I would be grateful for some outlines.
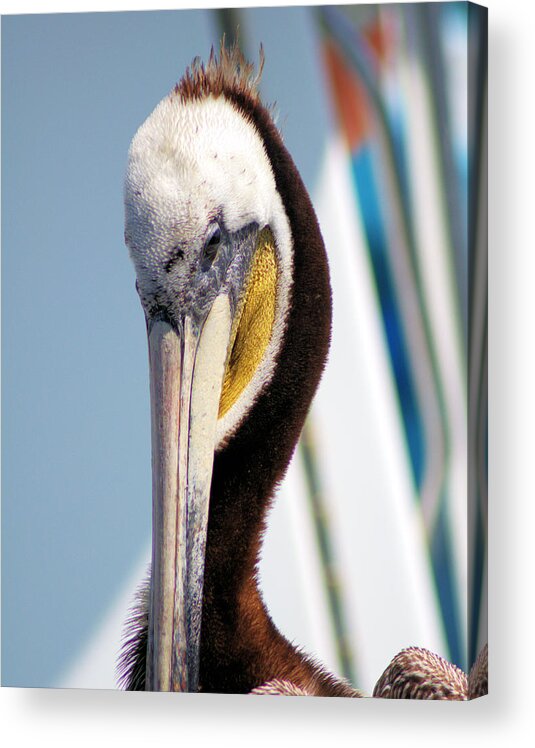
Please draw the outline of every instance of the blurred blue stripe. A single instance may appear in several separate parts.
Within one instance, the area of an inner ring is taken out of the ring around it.
[[[425,462],[425,447],[422,423],[417,399],[408,349],[402,320],[399,311],[388,254],[387,239],[379,196],[379,192],[373,170],[371,147],[364,144],[351,158],[352,170],[368,245],[371,263],[382,315],[383,326],[397,390],[398,400],[407,441],[413,477],[416,487],[420,490]]]
[[[461,623],[461,619],[453,565],[453,552],[450,529],[446,512],[446,495],[441,502],[436,525],[431,544],[431,558],[437,593],[439,598],[451,661],[462,669],[466,671],[467,657]]]
[[[393,171],[394,200],[399,203],[410,257],[408,272],[413,274],[420,316],[425,333],[425,348],[421,355],[428,355],[432,369],[432,384],[439,408],[443,445],[440,449],[440,472],[436,477],[436,513],[429,528],[430,560],[451,659],[461,666],[466,666],[467,657],[459,602],[462,591],[457,588],[452,535],[448,517],[449,495],[446,487],[451,449],[451,435],[442,386],[443,373],[438,368],[437,351],[440,341],[433,337],[420,278],[420,271],[416,248],[407,155],[403,134],[402,114],[393,110],[381,90],[380,81],[369,62],[368,44],[357,24],[350,21],[343,9],[325,8],[322,12],[323,21],[346,59],[363,84],[385,142],[379,143],[383,148],[374,152],[370,146],[374,133],[356,154],[350,154],[358,204],[363,219],[380,305],[383,326],[392,367],[394,373],[411,466],[417,487],[421,490],[424,482],[427,450],[439,447],[426,442],[425,422],[412,372],[414,352],[408,349],[403,316],[395,294],[402,292],[391,259],[391,251],[396,251],[389,243],[390,236],[385,223],[391,217],[383,205],[388,198],[380,193],[373,171],[373,157],[384,159]],[[423,15],[427,12],[420,6],[412,5],[394,12],[418,16],[418,22],[408,28],[413,38],[421,29]],[[441,191],[448,190],[449,204],[463,197],[456,191],[451,177],[459,174],[446,167],[447,174],[436,174],[437,179],[448,178],[448,185],[441,184]],[[436,109],[444,112],[444,87],[447,82],[441,79],[440,101],[435,101]],[[449,157],[449,145],[442,144],[442,165]],[[441,63],[433,73],[443,75],[443,67]],[[458,286],[458,294],[465,286],[466,280]],[[428,21],[435,24],[438,16],[434,15]],[[438,36],[444,30],[433,27]],[[456,232],[450,223],[449,232]],[[419,54],[420,65],[424,61]]]

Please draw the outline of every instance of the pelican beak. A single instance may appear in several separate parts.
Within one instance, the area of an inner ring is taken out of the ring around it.
[[[151,405],[153,507],[152,566],[146,682],[146,689],[154,691],[199,691],[200,636],[208,511],[215,443],[215,435],[223,376],[231,332],[232,318],[229,297],[222,292],[215,300],[201,327],[187,315],[180,330],[159,318],[148,322]]]

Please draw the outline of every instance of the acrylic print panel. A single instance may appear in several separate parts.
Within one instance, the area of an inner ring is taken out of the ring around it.
[[[486,693],[486,10],[467,3],[422,4],[15,16],[3,17],[3,527],[2,684],[25,687],[140,688],[323,695],[465,699]],[[257,93],[236,53],[182,78],[196,55],[205,61],[224,33],[231,45],[238,25],[240,50],[258,67],[260,43],[265,61]],[[128,160],[128,146],[139,127],[181,78],[178,90],[138,136]],[[314,206],[325,245],[332,291],[332,338],[323,376],[310,405],[327,353],[330,321],[329,282]],[[201,506],[208,501],[207,550],[203,551]],[[152,446],[156,510],[152,509],[150,394],[153,402]],[[149,577],[153,520],[156,531],[156,562]],[[128,617],[126,660],[116,673]],[[256,574],[255,566],[266,511],[268,520]],[[149,373],[145,319],[151,348]]]

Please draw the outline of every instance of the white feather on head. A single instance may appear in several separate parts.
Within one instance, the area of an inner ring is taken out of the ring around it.
[[[289,223],[261,137],[249,117],[228,97],[218,92],[210,93],[208,84],[196,95],[184,95],[184,86],[193,81],[196,73],[209,77],[198,64],[168,96],[162,100],[136,133],[130,146],[125,183],[125,239],[135,266],[140,296],[170,298],[181,294],[187,281],[187,262],[170,275],[164,269],[178,246],[201,247],[210,225],[217,217],[231,233],[254,222],[260,227],[269,226],[275,240],[278,269],[276,314],[271,339],[260,364],[239,398],[217,424],[216,447],[221,448],[235,432],[263,388],[271,378],[284,332],[289,303],[292,272],[292,239]],[[206,69],[220,74],[217,60],[212,57]],[[233,59],[228,55],[221,63],[230,70]]]

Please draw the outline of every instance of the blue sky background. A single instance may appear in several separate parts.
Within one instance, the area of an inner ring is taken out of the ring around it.
[[[150,434],[145,331],[142,312],[134,288],[134,275],[123,241],[122,183],[128,145],[136,129],[177,80],[195,55],[205,56],[220,36],[211,11],[147,12],[14,16],[2,18],[2,335],[2,459],[2,685],[51,686],[75,658],[116,597],[150,536]],[[246,35],[253,55],[263,41],[267,60],[262,86],[265,100],[278,102],[280,128],[310,190],[314,186],[329,122],[311,17],[307,8],[246,10]]]

